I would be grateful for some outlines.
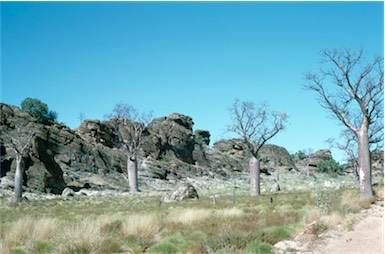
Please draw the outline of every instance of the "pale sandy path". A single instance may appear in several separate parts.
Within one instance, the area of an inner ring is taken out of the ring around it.
[[[342,230],[344,231],[330,230],[315,240],[308,239],[304,241],[298,238],[293,240],[280,242],[276,245],[275,252],[279,254],[287,253],[288,254],[369,254],[384,254],[384,213],[383,200],[372,205],[370,209],[364,210],[357,215],[356,214],[357,221],[353,226],[353,230]]]
[[[372,205],[370,209],[361,212],[359,221],[354,226],[352,231],[344,231],[337,234],[332,238],[327,238],[327,239],[315,244],[314,248],[312,251],[313,253],[326,254],[328,253],[332,254],[348,254],[359,253],[384,254],[384,211],[383,202]]]

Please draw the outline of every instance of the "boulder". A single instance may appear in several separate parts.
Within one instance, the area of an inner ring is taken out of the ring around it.
[[[280,187],[278,183],[276,182],[274,183],[273,184],[270,189],[271,190],[269,191],[274,193],[280,191]]]
[[[162,199],[163,202],[167,203],[185,200],[186,199],[199,199],[198,193],[197,192],[193,185],[189,183],[183,183],[179,185],[173,190],[169,193],[165,195]]]
[[[65,197],[69,196],[73,196],[75,195],[75,191],[68,187],[66,187],[62,192],[62,193],[61,195]]]
[[[195,130],[194,135],[195,133],[195,139],[196,143],[200,145],[201,144],[209,145],[210,141],[210,132],[207,130]]]

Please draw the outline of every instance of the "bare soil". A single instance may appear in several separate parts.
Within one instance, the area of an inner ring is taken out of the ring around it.
[[[381,202],[374,203],[369,210],[364,210],[358,215],[357,222],[350,231],[345,230],[341,232],[332,231],[327,233],[324,239],[316,240],[312,252],[321,254],[322,253],[359,253],[384,254],[384,204],[382,200]]]
[[[314,235],[304,233],[294,238],[294,240],[277,243],[274,247],[276,253],[281,254],[285,253],[290,254],[368,254],[384,254],[384,200],[375,202],[369,209],[361,211],[359,214],[355,215],[356,216],[354,225],[348,229],[340,230],[329,230],[316,237]]]

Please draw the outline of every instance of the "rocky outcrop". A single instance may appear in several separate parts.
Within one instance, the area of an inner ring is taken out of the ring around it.
[[[120,192],[128,190],[127,175],[127,154],[119,137],[124,139],[130,135],[129,126],[134,123],[129,121],[124,124],[119,120],[102,121],[96,120],[85,120],[78,129],[72,130],[64,125],[57,123],[52,123],[45,125],[38,123],[35,118],[15,107],[0,103],[1,111],[0,127],[2,132],[8,132],[15,128],[16,124],[22,121],[29,122],[35,135],[30,152],[23,157],[24,178],[24,189],[31,191],[47,192],[57,194],[62,194],[63,190],[68,187],[77,193],[86,186],[92,191],[111,190]],[[147,127],[144,133],[146,142],[138,156],[139,164],[139,185],[142,190],[164,190],[166,186],[173,186],[175,183],[189,181],[200,187],[207,185],[203,181],[218,181],[231,182],[235,179],[244,182],[248,182],[248,163],[250,155],[241,139],[221,140],[210,147],[210,133],[206,130],[197,130],[193,133],[193,122],[191,118],[181,114],[174,113],[168,116],[154,119]],[[262,178],[271,182],[272,174],[278,179],[281,172],[289,172],[300,164],[295,165],[286,149],[275,145],[267,144],[260,150],[261,172],[265,173]],[[3,134],[0,138],[1,165],[0,169],[0,188],[12,190],[15,167],[15,161],[13,152],[4,146]],[[317,151],[312,157],[313,163],[331,158],[330,150]],[[280,189],[286,189],[285,185],[280,183]],[[383,157],[377,156],[380,164]],[[266,191],[270,190],[271,183],[269,187],[265,187]]]
[[[331,151],[328,149],[320,149],[322,150],[317,150],[316,152],[308,154],[303,154],[301,158],[300,158],[295,162],[296,168],[302,172],[306,172],[307,174],[311,172],[317,172],[318,170],[317,165],[322,162],[325,162],[329,160],[333,159]]]
[[[176,158],[190,164],[194,164],[193,152],[195,144],[192,128],[193,124],[192,118],[181,114],[173,113],[166,117],[155,118],[148,126],[147,129],[149,137],[143,146],[143,150],[147,156],[148,155],[155,159],[164,159],[171,160]]]
[[[87,182],[87,175],[94,173],[104,175],[114,171],[121,172],[125,165],[125,156],[123,152],[117,149],[112,149],[106,146],[96,143],[89,142],[77,133],[65,126],[57,123],[50,125],[45,125],[37,123],[36,119],[16,107],[1,104],[1,123],[2,131],[6,132],[12,130],[16,123],[26,119],[33,124],[32,130],[36,135],[32,142],[32,148],[30,152],[24,156],[23,161],[25,170],[24,185],[31,190],[37,190],[57,194],[61,194],[68,182]],[[13,152],[2,145],[1,164],[1,175],[12,178],[14,173],[15,164]],[[5,143],[0,140],[1,145]]]
[[[285,148],[270,144],[267,144],[262,147],[260,151],[259,156],[261,163],[261,170],[263,173],[267,173],[270,171],[274,171],[278,169],[289,170],[295,168],[295,165],[291,158],[289,153]],[[245,167],[244,162],[246,158],[246,163],[251,155],[248,151],[245,144],[242,140],[238,139],[231,139],[229,140],[221,140],[215,143],[213,147],[214,149],[219,151],[224,154],[233,157],[235,164],[237,165],[236,168],[239,168],[241,162],[243,168]]]

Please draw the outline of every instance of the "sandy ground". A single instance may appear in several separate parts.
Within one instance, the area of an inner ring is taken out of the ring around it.
[[[320,254],[333,253],[345,254],[356,253],[361,253],[384,254],[384,212],[383,201],[372,205],[370,209],[362,211],[359,216],[360,216],[359,221],[354,225],[353,230],[340,232],[332,237],[328,237],[324,240],[315,243],[314,248],[311,252]]]
[[[341,231],[333,230],[328,231],[315,239],[309,235],[303,234],[293,240],[281,242],[275,245],[275,253],[282,254],[354,254],[384,254],[384,201],[378,201],[369,208],[371,209],[364,210],[357,214],[356,222],[351,230],[345,230]]]

